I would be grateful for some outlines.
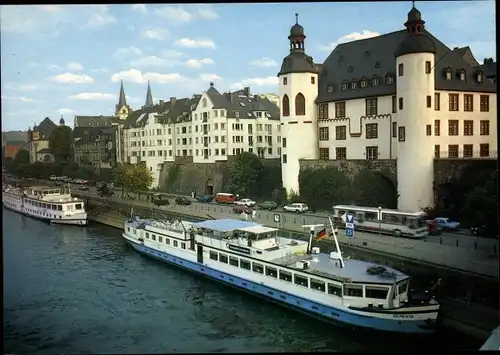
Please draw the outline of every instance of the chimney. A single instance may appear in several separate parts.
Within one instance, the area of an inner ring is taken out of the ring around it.
[[[455,50],[459,49],[459,47],[454,47],[453,50]]]
[[[245,96],[250,97],[250,87],[244,87],[244,90]]]
[[[162,106],[164,105],[164,100],[159,100],[159,105]]]
[[[175,104],[176,102],[176,97],[171,97],[170,100],[172,108]]]
[[[232,92],[228,92],[227,96],[228,94],[228,99],[231,104],[233,101],[233,97],[231,93]]]

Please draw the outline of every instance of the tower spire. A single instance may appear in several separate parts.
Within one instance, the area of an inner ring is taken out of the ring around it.
[[[296,24],[298,24],[298,18],[299,14],[297,13],[295,13],[296,20]]]
[[[126,100],[125,92],[124,91],[123,80],[122,78],[121,83],[118,107],[120,107],[120,108],[127,105]]]
[[[152,93],[151,92],[150,81],[148,81],[148,84],[147,93],[145,106],[148,107],[155,105],[153,103]]]

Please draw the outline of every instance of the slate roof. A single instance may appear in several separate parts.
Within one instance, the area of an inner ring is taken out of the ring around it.
[[[49,117],[46,117],[40,124],[35,126],[33,129],[34,132],[38,132],[45,135],[47,139],[49,139],[48,138],[52,132],[57,126]]]
[[[27,142],[28,136],[28,132],[26,131],[5,131],[7,132],[2,132],[2,141],[5,142],[11,143],[16,142]]]
[[[471,50],[469,46],[468,46],[460,48],[456,46],[453,50],[453,52],[460,58],[461,58],[470,65],[470,66],[475,67],[479,66],[479,64],[474,57]]]
[[[496,78],[497,66],[496,62],[494,62],[492,58],[485,59],[485,60],[483,64],[479,66],[484,72],[485,76],[488,78]]]
[[[147,114],[152,113],[157,113],[157,114],[165,112],[169,110],[171,105],[169,100],[169,102],[164,102],[161,104],[159,103],[155,105],[147,107],[143,107],[140,109],[130,112],[126,119],[125,118],[124,127],[127,128],[139,127],[144,125]]]
[[[78,126],[80,127],[75,127],[72,133],[74,139],[79,138],[86,136],[97,136],[101,134],[109,134],[113,133],[116,129],[116,127],[114,126],[100,127],[88,127]]]
[[[112,123],[118,123],[122,121],[114,116],[107,116],[99,115],[97,116],[75,116],[74,120],[75,122],[75,127],[96,127],[111,126]]]
[[[401,30],[376,37],[340,44],[335,48],[322,65],[322,69],[318,79],[319,85],[317,103],[351,99],[374,96],[396,95],[396,82],[395,78],[396,64],[395,52],[398,47],[408,35],[407,30]],[[477,84],[476,74],[479,67],[470,66],[470,59],[464,58],[463,51],[454,51],[450,49],[427,31],[423,31],[434,43],[436,48],[435,65],[434,71],[435,75],[435,85],[437,90],[490,92],[496,92],[496,86],[487,80]],[[349,83],[353,81],[359,81],[364,78],[369,79],[369,87],[363,88],[358,84],[356,89],[351,89],[349,85],[347,90],[341,91],[342,83]],[[466,81],[459,81],[456,72],[461,69],[466,69]],[[445,68],[450,68],[454,74],[452,80],[445,80]],[[370,79],[379,78],[380,84],[372,87]],[[394,76],[392,84],[386,84],[386,76]],[[333,92],[328,92],[328,86],[332,86]]]
[[[201,96],[195,96],[191,98],[176,99],[173,106],[170,100],[170,109],[167,113],[159,114],[158,117],[159,121],[164,124],[173,123],[187,122],[192,120],[191,114],[192,110],[196,107],[199,101]]]

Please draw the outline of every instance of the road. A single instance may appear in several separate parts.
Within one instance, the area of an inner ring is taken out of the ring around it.
[[[403,238],[398,238],[370,233],[356,232],[355,239],[348,239],[341,230],[339,241],[343,244],[348,244],[357,247],[417,261],[475,274],[498,278],[498,256],[493,255],[495,250],[498,254],[498,242],[490,239],[478,238],[472,238],[458,235],[450,236],[443,236],[443,244],[439,244],[439,240],[431,236],[424,240],[418,240]],[[327,222],[327,218],[319,216],[298,215],[269,211],[257,211],[257,222],[266,225],[294,232],[304,233],[308,232],[300,226],[306,224],[323,224]],[[220,218],[240,218],[240,216],[233,213],[231,206],[225,206],[193,202],[190,206],[179,206],[174,204],[160,208],[159,211],[168,211],[179,214],[191,215],[201,218],[207,217]],[[156,208],[151,202],[143,199],[138,200],[122,199],[120,193],[116,193],[111,199],[117,202],[127,203],[131,206],[143,206],[149,208]],[[93,188],[88,191],[78,191],[79,195],[90,197],[97,197],[96,190]],[[280,223],[274,223],[275,214],[280,215]],[[459,240],[459,247],[456,246],[456,240]],[[478,246],[474,249],[474,240]]]

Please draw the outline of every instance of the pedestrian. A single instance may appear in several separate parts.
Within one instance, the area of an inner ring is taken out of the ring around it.
[[[253,209],[251,216],[252,214],[252,220],[255,221],[257,217],[256,211],[254,210]]]

